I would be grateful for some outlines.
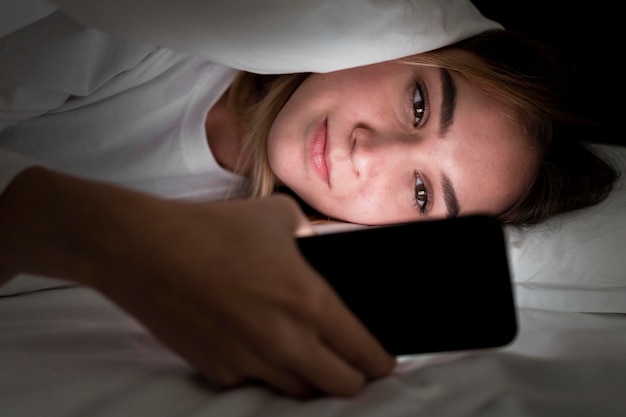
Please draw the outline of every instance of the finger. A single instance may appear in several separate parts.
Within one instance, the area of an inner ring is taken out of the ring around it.
[[[312,397],[319,392],[314,386],[287,370],[279,368],[273,365],[261,360],[255,367],[254,375],[252,379],[263,383],[275,390],[281,393],[289,396],[303,399]]]
[[[366,382],[366,375],[362,372],[354,367],[336,352],[328,347],[321,339],[317,338],[308,344],[309,348],[304,353],[301,357],[299,364],[293,367],[300,373],[299,376],[313,386],[317,387],[320,391],[330,395],[344,397],[351,397],[355,395],[362,389]]]
[[[307,221],[303,222],[305,223],[299,223],[296,228],[294,235],[296,237],[305,237],[314,235],[315,233],[314,226],[313,228],[312,224]]]
[[[395,366],[397,360],[386,351],[382,345],[365,326],[348,308],[343,302],[329,303],[325,311],[325,315],[320,325],[320,330],[323,338],[330,348],[349,361],[358,369],[364,372],[368,378],[378,378],[389,374]]]
[[[183,326],[168,326],[169,319],[151,321],[148,327],[157,338],[176,353],[200,373],[207,382],[215,388],[223,389],[234,388],[245,383],[246,379],[232,363],[238,363],[237,356],[244,353],[242,349],[238,348],[237,344],[229,343],[222,344],[203,339],[197,335],[207,328],[195,327],[190,328]],[[194,324],[195,320],[193,316],[187,316],[188,324]]]
[[[359,224],[350,223],[337,221],[325,221],[323,222],[318,222],[312,225],[313,228],[316,235],[345,232],[348,231],[359,230],[373,226],[366,226]]]
[[[221,387],[234,387],[244,383],[259,382],[283,394],[299,398],[310,398],[319,391],[289,370],[281,366],[275,357],[263,356],[262,349],[258,349],[251,345],[244,345],[238,344],[231,347],[231,356],[220,361],[221,369],[212,368],[210,374],[213,380],[219,382]]]
[[[315,231],[309,220],[303,212],[297,202],[292,198],[283,194],[277,194],[270,197],[271,201],[275,208],[281,212],[284,218],[288,220],[288,224],[296,237],[315,235]]]
[[[301,322],[297,319],[298,324],[295,329],[290,325],[286,326],[288,331],[273,331],[271,342],[260,344],[275,347],[268,349],[255,349],[258,353],[264,357],[268,363],[276,365],[277,369],[286,370],[293,376],[314,389],[316,392],[339,396],[352,396],[359,392],[366,381],[366,375],[341,356],[331,349],[322,339],[317,330],[308,326],[301,328]],[[284,379],[284,383],[277,379],[271,381],[278,386],[284,387],[292,381]]]
[[[201,359],[195,361],[195,365],[208,381],[216,387],[223,389],[235,388],[254,382],[259,382],[285,395],[300,398],[309,398],[320,392],[311,385],[287,370],[261,356],[258,349],[254,349],[246,345],[232,344],[225,353],[223,349],[212,350],[210,346],[204,351]]]

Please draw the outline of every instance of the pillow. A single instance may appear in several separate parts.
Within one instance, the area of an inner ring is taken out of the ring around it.
[[[509,258],[518,306],[563,311],[609,313],[626,313],[626,181],[622,175],[611,195],[599,205],[556,216],[539,225],[528,227],[505,226]],[[623,174],[626,167],[626,147],[596,144],[591,146],[612,161]]]

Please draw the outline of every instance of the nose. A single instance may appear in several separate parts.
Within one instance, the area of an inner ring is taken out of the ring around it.
[[[351,160],[355,174],[362,180],[368,180],[378,176],[387,171],[392,167],[402,163],[402,160],[406,160],[410,153],[415,150],[415,138],[408,138],[406,134],[389,132],[384,133],[371,129],[360,127],[354,130],[352,139],[353,143],[351,154]]]

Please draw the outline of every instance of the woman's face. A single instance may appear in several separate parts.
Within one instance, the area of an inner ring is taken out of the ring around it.
[[[314,74],[307,78],[289,99],[278,115],[269,133],[268,152],[271,167],[280,182],[290,188],[314,208],[328,216],[350,222],[366,224],[383,224],[478,213],[499,214],[514,202],[530,179],[534,169],[534,155],[511,111],[479,90],[460,74],[436,68],[389,62],[323,74]]]

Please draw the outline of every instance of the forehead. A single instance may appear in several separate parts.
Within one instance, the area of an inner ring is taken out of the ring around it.
[[[457,144],[450,148],[453,176],[456,181],[461,205],[466,207],[466,211],[478,211],[496,214],[508,208],[522,193],[531,180],[536,166],[535,157],[536,153],[515,111],[500,100],[489,95],[474,85],[461,74],[451,72],[458,90],[455,119],[453,126],[445,140]]]

